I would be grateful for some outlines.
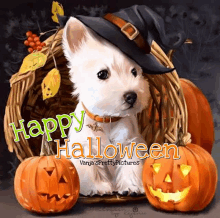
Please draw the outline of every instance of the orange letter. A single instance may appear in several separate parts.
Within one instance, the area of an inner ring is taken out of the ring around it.
[[[165,148],[165,158],[169,159],[170,157],[169,153],[168,153],[171,148],[175,149],[174,150],[173,159],[180,159],[178,146],[177,146],[174,144],[172,144],[168,145],[168,143],[164,143],[163,147]]]
[[[100,137],[96,137],[96,139],[98,142],[98,149],[97,147],[98,154],[94,157],[97,158],[101,158],[102,160],[103,156],[104,155],[99,154],[101,153],[101,138]]]
[[[158,151],[161,151],[162,151],[162,146],[160,144],[156,143],[155,143],[151,145],[150,150],[150,154],[151,158],[155,159],[159,159],[163,157],[164,155]],[[158,156],[154,156],[153,153],[153,151],[157,151],[159,152],[159,155]],[[158,146],[155,148],[153,147]]]
[[[60,159],[61,158],[61,154],[60,151],[62,150],[66,150],[66,158],[68,158],[68,159],[72,157],[68,154],[68,148],[67,143],[69,140],[68,139],[64,139],[65,145],[65,147],[60,147],[60,140],[54,140],[57,144],[57,155],[55,157],[56,159]]]
[[[146,145],[142,143],[141,143],[137,145],[135,151],[136,157],[141,158],[139,159],[143,159],[150,156],[148,154],[147,152],[147,148],[148,149]],[[138,153],[137,151],[146,151],[145,155],[141,157]],[[141,146],[143,146],[143,148],[138,148]]]
[[[94,158],[94,155],[91,154],[92,150],[92,144],[91,137],[87,137],[87,138],[89,141],[89,155],[88,155],[85,157],[89,159],[90,158]]]
[[[117,154],[117,148],[113,145],[111,144],[107,146],[106,147],[104,151],[104,156],[109,159],[113,159]],[[113,148],[114,150],[114,155],[113,156],[109,156],[107,155],[107,151],[109,148]]]
[[[133,143],[132,141],[131,146],[130,155],[128,151],[128,146],[125,147],[122,154],[122,144],[121,143],[117,143],[118,146],[119,144],[119,148],[120,158],[124,158],[126,152],[129,159],[133,156],[133,148],[136,143],[134,141]]]
[[[84,157],[83,158],[85,157],[83,153],[83,148],[81,144],[79,143],[73,143],[72,146],[73,148],[75,145],[79,145],[81,147],[79,148],[74,148],[72,152],[73,159],[74,158]],[[79,151],[82,153],[80,155],[76,156],[74,153],[75,151]]]

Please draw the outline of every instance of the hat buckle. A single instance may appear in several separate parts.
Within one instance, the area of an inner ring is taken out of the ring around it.
[[[132,24],[128,22],[129,23],[127,23],[123,26],[121,28],[121,32],[127,36],[129,38],[127,39],[134,40],[139,34],[139,32],[136,27]],[[125,31],[129,29],[128,28],[132,28],[134,32],[131,36],[128,31]]]

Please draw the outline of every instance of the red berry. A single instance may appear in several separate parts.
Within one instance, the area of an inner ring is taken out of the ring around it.
[[[33,39],[34,38],[38,36],[35,34],[32,35]]]
[[[37,50],[37,46],[35,46],[34,45],[33,50]]]
[[[29,43],[26,39],[24,42],[24,45],[29,46]]]
[[[41,51],[42,49],[41,45],[40,47],[39,45],[37,48],[38,51]]]
[[[29,37],[33,34],[32,33],[31,31],[27,31],[26,34],[27,37]]]
[[[41,45],[41,42],[40,41],[36,41],[36,45],[39,46]]]
[[[40,38],[38,37],[34,37],[34,41],[37,42],[35,41],[40,41]]]
[[[34,47],[35,45],[35,43],[33,42],[31,42],[29,43],[30,47]]]
[[[41,43],[42,48],[43,47],[46,46],[46,43],[42,42],[44,43]]]
[[[34,40],[33,37],[28,37],[28,41],[31,42],[35,41]]]
[[[32,53],[33,52],[33,48],[28,48],[29,53]]]

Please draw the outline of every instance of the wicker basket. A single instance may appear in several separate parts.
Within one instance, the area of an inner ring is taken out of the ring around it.
[[[61,29],[58,33],[51,36],[45,41],[46,45],[42,51],[47,57],[47,61],[45,66],[35,71],[30,71],[24,74],[17,73],[13,75],[10,81],[11,89],[8,99],[5,111],[4,124],[4,129],[6,141],[10,152],[15,151],[17,156],[20,161],[32,156],[40,155],[42,139],[40,136],[26,140],[22,134],[20,134],[20,142],[14,142],[15,137],[13,130],[8,124],[15,122],[16,128],[20,128],[19,120],[24,119],[24,126],[31,120],[37,120],[40,124],[42,118],[55,118],[57,114],[68,114],[74,111],[77,104],[77,98],[72,97],[71,93],[73,89],[73,85],[69,78],[69,69],[66,67],[67,61],[64,56],[61,44],[63,30]],[[148,79],[150,86],[151,99],[149,108],[142,111],[138,116],[138,121],[139,129],[146,141],[148,146],[155,142],[161,143],[181,143],[185,144],[190,142],[191,135],[187,132],[188,124],[187,109],[182,89],[180,85],[179,78],[176,71],[172,71],[174,72],[161,75],[146,75],[146,79]],[[61,75],[61,85],[59,91],[54,97],[43,101],[41,86],[42,81],[49,71],[55,67],[53,58],[56,59],[57,66]],[[93,203],[102,202],[113,203],[142,200],[146,198],[145,196],[133,197],[123,197],[116,195],[115,196],[95,197],[79,197],[83,203]],[[173,68],[173,64],[156,42],[152,43],[151,53],[165,66]],[[56,132],[52,133],[52,139],[60,139],[62,144],[61,134],[58,127]],[[54,142],[50,142],[53,151],[56,153],[56,146]],[[66,134],[69,132],[66,129]],[[53,53],[52,56],[51,49]]]
[[[35,71],[30,71],[24,74],[15,73],[10,80],[11,90],[8,99],[5,111],[4,124],[4,129],[6,141],[10,152],[15,151],[18,158],[21,162],[27,157],[39,155],[41,146],[42,137],[31,138],[27,140],[20,133],[20,142],[14,142],[14,131],[9,125],[14,121],[16,128],[21,128],[18,120],[25,119],[24,126],[31,120],[38,120],[41,124],[41,119],[50,117],[54,118],[58,114],[68,114],[74,111],[77,103],[77,99],[71,96],[73,85],[69,79],[68,68],[66,67],[67,61],[64,56],[61,44],[63,30],[61,29],[58,33],[51,36],[45,41],[46,45],[42,51],[47,57],[47,61],[45,66]],[[143,110],[138,116],[139,129],[141,133],[146,140],[147,144],[150,145],[155,142],[162,143],[176,143],[181,142],[185,143],[190,141],[190,135],[187,131],[187,125],[188,121],[186,104],[185,101],[177,72],[173,71],[174,72],[161,75],[145,75],[150,84],[151,100],[150,108]],[[58,93],[52,98],[43,101],[42,96],[41,83],[43,79],[50,70],[54,68],[54,63],[52,54],[50,51],[50,46],[56,60],[57,66],[61,74],[61,85]],[[172,68],[173,64],[157,43],[153,41],[152,45],[151,52],[163,65]],[[51,135],[53,139],[59,139],[61,135],[59,129]],[[51,143],[54,152],[56,152],[55,143]]]

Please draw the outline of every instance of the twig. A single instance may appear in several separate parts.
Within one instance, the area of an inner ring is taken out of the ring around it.
[[[61,28],[60,27],[56,30],[56,34],[55,32],[53,39],[50,44],[49,46],[49,50],[53,58],[54,64],[56,69],[57,69],[57,65],[55,57],[51,48],[57,34]]]
[[[57,31],[59,29],[55,28],[57,29],[53,29],[42,33],[41,31],[40,36],[40,37],[48,33],[53,31]]]

